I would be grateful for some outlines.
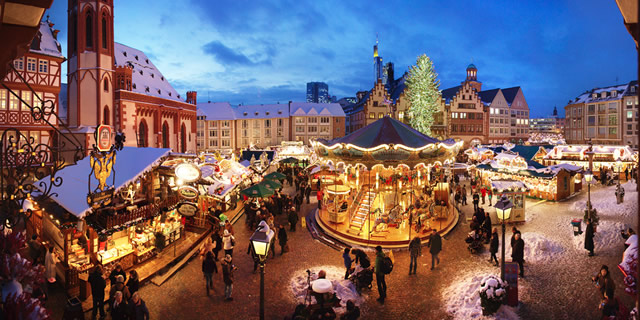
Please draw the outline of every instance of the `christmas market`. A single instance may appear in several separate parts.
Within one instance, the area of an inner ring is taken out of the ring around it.
[[[349,243],[370,246],[380,245],[390,247],[406,245],[415,236],[426,238],[434,229],[443,235],[454,226],[458,218],[450,197],[450,187],[444,178],[452,173],[443,166],[452,162],[462,144],[451,141],[440,141],[427,136],[390,117],[383,117],[375,122],[342,138],[329,141],[318,140],[311,143],[319,158],[318,173],[324,171],[335,172],[333,185],[322,183],[320,193],[323,197],[322,205],[316,215],[316,219],[323,230],[335,237]]]

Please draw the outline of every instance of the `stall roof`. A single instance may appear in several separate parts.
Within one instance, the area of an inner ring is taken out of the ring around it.
[[[242,153],[240,160],[241,163],[243,159],[244,160],[250,161],[253,155],[257,161],[258,160],[259,160],[262,153],[266,152],[269,161],[272,162],[275,155],[275,151],[263,150],[243,150]]]
[[[501,192],[525,192],[529,190],[525,183],[515,180],[492,180],[491,183],[492,189]]]
[[[90,209],[87,203],[88,180],[91,170],[90,161],[90,157],[86,157],[74,165],[65,167],[57,173],[56,177],[62,178],[62,184],[57,187],[52,187],[51,194],[51,199],[78,218],[82,218],[88,213]],[[117,151],[116,156],[116,161],[113,167],[115,174],[115,191],[134,181],[143,174],[155,166],[159,165],[164,158],[169,154],[171,149],[149,148],[124,147],[121,151]],[[97,187],[97,180],[92,176],[90,176],[92,188]],[[49,185],[50,177],[39,180]],[[108,184],[112,183],[112,176],[107,179]]]

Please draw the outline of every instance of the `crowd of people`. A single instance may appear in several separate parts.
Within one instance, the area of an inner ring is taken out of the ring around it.
[[[117,320],[149,320],[149,312],[144,301],[140,296],[138,291],[139,287],[139,280],[136,270],[131,270],[127,281],[127,274],[123,269],[121,265],[117,264],[115,268],[106,279],[101,265],[97,265],[90,274],[88,280],[91,286],[92,297],[93,301],[92,319],[96,319],[99,313],[100,319],[106,318],[105,307],[105,291],[108,279],[110,285],[109,295],[106,301],[112,319]]]

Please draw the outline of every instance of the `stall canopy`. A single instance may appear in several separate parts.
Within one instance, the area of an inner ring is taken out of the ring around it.
[[[275,151],[263,150],[256,150],[258,151],[252,150],[243,150],[242,153],[240,161],[244,160],[251,161],[252,157],[257,160],[259,160],[262,153],[266,153],[269,162],[273,161],[275,155]]]
[[[86,157],[74,165],[65,167],[57,173],[57,177],[62,178],[62,184],[57,187],[54,186],[51,191],[51,199],[78,218],[83,218],[88,213],[90,209],[87,203],[88,181],[91,170],[90,161],[90,157]],[[117,151],[116,157],[116,161],[113,167],[115,174],[115,182],[114,184],[116,193],[123,187],[134,181],[147,171],[160,164],[163,160],[170,153],[171,149],[149,148],[124,147],[121,151]],[[98,183],[94,176],[91,176],[91,184],[92,188],[96,187]],[[114,178],[110,176],[107,180],[107,184],[111,184]],[[48,181],[51,177],[47,177],[40,181]]]

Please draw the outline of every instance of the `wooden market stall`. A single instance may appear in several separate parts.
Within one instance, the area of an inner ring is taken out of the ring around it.
[[[513,205],[510,216],[506,223],[517,223],[525,221],[526,207],[525,197],[529,189],[524,182],[514,180],[491,180],[491,188],[493,193],[496,197],[496,199],[500,199],[502,196],[506,196],[511,201]],[[492,224],[500,224],[501,220],[498,219],[494,210],[488,210],[490,213]]]

